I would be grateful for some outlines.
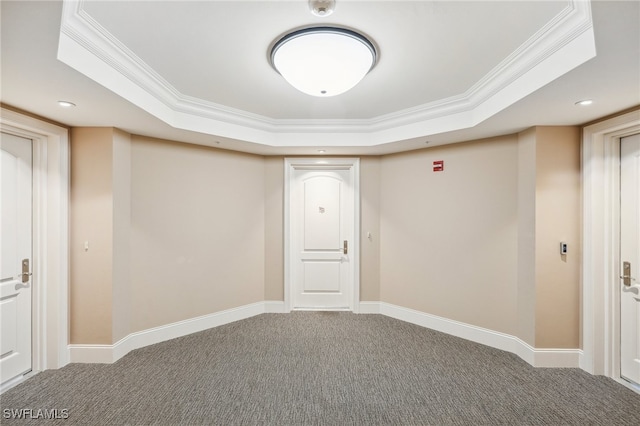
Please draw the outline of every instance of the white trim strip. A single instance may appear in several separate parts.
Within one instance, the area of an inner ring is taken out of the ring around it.
[[[487,329],[410,309],[378,301],[379,313],[394,318],[478,343],[515,354],[531,365],[535,367],[578,368],[582,351],[578,349],[558,349],[552,348],[536,349],[517,337]],[[361,304],[361,313],[366,309],[372,314],[375,310],[375,302],[364,302],[366,307]]]
[[[285,313],[285,306],[284,301],[266,301],[264,302],[265,306],[264,312],[267,313]]]
[[[495,348],[516,354],[526,362],[535,367],[577,368],[583,353],[578,349],[536,349],[514,336],[455,321],[418,311],[382,302],[360,302],[359,309],[361,314],[380,314]],[[71,362],[86,363],[114,363],[131,351],[143,347],[255,316],[264,313],[285,313],[285,306],[283,301],[265,301],[239,307],[130,334],[113,345],[69,345]]]
[[[73,344],[69,345],[71,362],[86,363],[112,363],[118,360],[133,350],[172,339],[251,317],[268,312],[283,310],[283,302],[259,302],[247,305],[162,326],[130,334],[112,345],[91,345]]]
[[[380,302],[367,301],[363,301],[359,303],[359,313],[364,314],[380,314]]]

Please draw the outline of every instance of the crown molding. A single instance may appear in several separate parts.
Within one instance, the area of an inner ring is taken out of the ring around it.
[[[233,108],[182,94],[94,19],[82,8],[86,0],[64,0],[58,51],[58,59],[173,127],[271,146],[314,146],[316,141],[308,135],[321,134],[324,146],[330,134],[337,145],[372,146],[473,127],[595,56],[595,41],[589,0],[570,0],[562,11],[464,93],[451,97],[376,117],[355,120],[343,119],[330,120],[276,119]]]

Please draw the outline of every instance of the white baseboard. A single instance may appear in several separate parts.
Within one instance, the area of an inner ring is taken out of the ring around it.
[[[265,301],[264,304],[265,304],[265,308],[264,312],[267,313],[285,313],[284,305],[284,301]]]
[[[517,337],[487,329],[414,310],[383,302],[364,302],[368,311],[374,314],[376,303],[379,305],[378,312],[384,315],[448,334],[516,354],[526,362],[535,367],[578,368],[582,351],[578,349],[536,349]],[[364,311],[361,303],[361,313]]]
[[[239,307],[154,328],[130,334],[113,345],[69,345],[70,362],[85,363],[114,363],[132,350],[190,334],[269,312],[276,312],[283,310],[284,302],[268,302],[260,302]]]
[[[121,357],[115,356],[116,348],[122,341],[122,340],[114,345],[88,344],[69,344],[69,353],[70,363],[112,363],[116,361]]]
[[[554,368],[580,368],[580,358],[582,355],[583,351],[579,349],[570,349],[554,348],[536,349],[519,339],[518,340],[530,358],[532,353],[532,359],[530,360],[518,353],[519,356],[530,364],[535,367]]]
[[[380,314],[380,303],[382,302],[361,301],[359,304],[359,313],[364,314]]]
[[[359,313],[364,314],[380,314],[479,343],[515,354],[534,367],[548,367],[579,368],[582,351],[577,349],[536,349],[517,337],[395,305],[382,302],[366,302],[359,303]],[[264,313],[284,313],[284,301],[264,301],[158,327],[130,334],[113,345],[69,345],[70,361],[81,363],[114,363],[132,350],[251,317]]]

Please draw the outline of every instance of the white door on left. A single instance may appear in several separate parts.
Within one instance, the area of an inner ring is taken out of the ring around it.
[[[0,144],[1,152],[0,174],[1,178],[0,191],[0,329],[0,382],[4,383],[31,370],[32,362],[31,347],[32,343],[31,332],[32,287],[30,272],[32,245],[32,140],[1,132]]]

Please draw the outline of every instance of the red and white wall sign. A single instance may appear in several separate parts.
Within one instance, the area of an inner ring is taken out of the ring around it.
[[[436,172],[443,171],[444,169],[444,161],[440,160],[438,161],[433,161],[433,171]]]

